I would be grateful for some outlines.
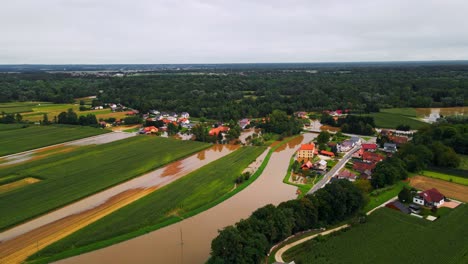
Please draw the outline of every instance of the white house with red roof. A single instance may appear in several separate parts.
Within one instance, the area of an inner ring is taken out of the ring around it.
[[[373,143],[363,143],[361,146],[361,147],[364,151],[368,151],[373,152],[377,150],[377,144]]]
[[[443,204],[445,199],[445,196],[439,192],[436,188],[434,188],[418,193],[413,199],[414,203],[426,206],[437,206],[437,207]]]

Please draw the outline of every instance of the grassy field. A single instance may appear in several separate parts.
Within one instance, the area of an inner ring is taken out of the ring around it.
[[[84,228],[64,239],[48,247],[36,254],[32,258],[41,258],[63,252],[71,249],[75,250],[88,245],[126,235],[132,232],[138,232],[145,229],[152,230],[159,225],[178,221],[194,214],[194,212],[232,192],[235,178],[264,151],[266,147],[243,147],[238,150],[195,171],[172,183],[111,214]]]
[[[426,220],[403,214],[397,211],[386,208],[380,209],[368,217],[367,223],[352,227],[351,229],[308,241],[285,252],[283,259],[288,262],[294,260],[297,264],[306,263],[468,263],[468,227],[465,223],[468,218],[468,205],[462,205],[443,216],[435,222],[430,222]]]
[[[15,102],[11,103],[0,103],[0,114],[3,110],[6,113],[19,113],[23,116],[23,120],[33,122],[41,121],[43,118],[43,114],[47,114],[49,119],[49,120],[53,121],[54,116],[58,116],[62,112],[64,112],[71,108],[78,114],[78,116],[90,114],[94,114],[99,119],[101,118],[106,119],[112,117],[117,119],[121,119],[125,117],[125,112],[113,112],[109,109],[95,110],[83,111],[79,111],[79,107],[80,107],[78,103],[72,104],[55,104],[48,102]],[[90,108],[92,106],[88,105],[86,107]]]
[[[368,115],[374,117],[375,123],[378,128],[391,128],[395,129],[399,125],[409,125],[411,129],[418,129],[426,125],[428,125],[422,121],[418,120],[417,121],[416,112],[413,108],[395,108],[391,109],[381,109],[381,111],[377,113],[372,113]]]
[[[0,125],[0,156],[11,154],[33,149],[60,143],[110,132],[111,131],[90,127],[57,125],[45,126],[39,126],[33,125],[23,128],[19,125]]]
[[[102,145],[82,147],[76,150],[59,155],[55,155],[21,164],[0,169],[0,181],[4,178],[11,180],[12,176],[16,180],[28,177],[40,179],[41,181],[4,194],[0,194],[0,212],[9,212],[0,214],[0,230],[11,226],[59,207],[137,176],[171,162],[208,147],[209,144],[191,141],[184,141],[154,137],[141,136],[125,139]]]
[[[369,200],[368,204],[364,207],[363,211],[367,212],[373,209],[392,198],[393,197],[397,196],[400,191],[401,191],[403,187],[408,185],[408,183],[401,181],[399,181],[399,182],[392,186],[386,187],[382,190],[378,190],[378,193],[374,193],[377,195],[372,195],[372,193],[368,195],[369,199]]]
[[[427,177],[439,179],[443,180],[460,184],[464,185],[468,185],[468,178],[459,177],[454,175],[432,171],[428,171],[426,170],[421,174]]]

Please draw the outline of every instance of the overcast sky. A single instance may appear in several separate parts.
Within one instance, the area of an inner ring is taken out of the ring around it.
[[[205,0],[45,0],[4,0],[0,9],[0,64],[39,63],[49,64],[86,63],[92,64],[107,63],[223,63],[272,62],[334,62],[359,61],[438,60],[468,60],[468,0],[367,0],[338,1],[330,0],[306,0],[302,1],[286,0]]]

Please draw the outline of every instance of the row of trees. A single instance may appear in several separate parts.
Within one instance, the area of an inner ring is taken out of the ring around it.
[[[79,77],[63,74],[38,73],[8,74],[0,74],[0,102],[37,100],[61,103],[72,103],[73,99],[93,95],[99,96],[96,101],[120,103],[145,112],[150,109],[180,112],[187,111],[196,117],[205,117],[226,121],[231,119],[238,120],[244,117],[264,116],[276,109],[284,111],[289,115],[298,110],[313,111],[336,109],[352,109],[354,113],[375,111],[385,107],[413,107],[458,106],[466,104],[463,98],[468,98],[468,66],[429,66],[415,67],[399,65],[396,67],[378,67],[346,66],[346,73],[342,72],[343,68],[326,67],[320,68],[314,75],[304,71],[287,72],[280,70],[254,69],[241,73],[226,70],[224,74],[214,75],[202,74],[198,75],[171,73],[143,76],[129,76],[121,78],[91,76]]]
[[[212,241],[211,252],[212,256],[208,263],[261,263],[272,246],[297,232],[315,228],[324,227],[347,219],[357,214],[364,205],[365,200],[362,191],[347,180],[340,180],[327,185],[312,195],[307,195],[301,199],[284,202],[276,207],[272,205],[268,205],[257,210],[248,218],[237,223],[233,226],[229,226],[220,231],[218,236]]]
[[[373,117],[368,116],[364,116],[348,115],[344,118],[338,118],[336,121],[333,117],[326,113],[324,113],[321,118],[321,123],[324,124],[336,127],[341,127],[341,131],[345,133],[350,133],[364,135],[372,135],[374,132],[373,128],[375,127],[375,123]]]
[[[22,115],[19,113],[8,113],[2,112],[0,119],[0,123],[9,124],[17,123],[21,123],[23,119]]]
[[[73,111],[74,110],[69,108],[67,112],[62,112],[58,115],[57,119],[57,123],[60,124],[80,125],[85,126],[97,126],[98,122],[96,116],[93,114],[89,114],[85,116],[79,116]],[[44,117],[44,121],[45,123],[46,117],[48,122],[48,120],[47,116]]]

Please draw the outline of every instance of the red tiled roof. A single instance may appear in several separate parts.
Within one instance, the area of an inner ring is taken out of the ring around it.
[[[384,157],[376,153],[375,153],[364,151],[362,154],[362,159],[367,161],[378,162],[382,161],[384,158]]]
[[[210,136],[217,135],[221,132],[225,132],[229,131],[230,128],[228,127],[223,126],[219,126],[219,127],[211,129],[209,132],[209,134]]]
[[[313,164],[309,161],[308,161],[302,165],[301,168],[309,168],[309,169],[313,167]]]
[[[302,144],[299,150],[313,150],[315,149],[315,145],[312,143],[308,143],[310,144]]]
[[[420,193],[419,196],[422,197],[423,197],[423,199],[430,203],[434,202],[438,202],[444,199],[444,195],[439,192],[436,188],[432,188],[432,189],[427,190]]]
[[[346,178],[355,179],[357,177],[356,174],[355,174],[350,171],[345,169],[340,172],[339,173],[337,176],[339,178]]]
[[[370,170],[374,169],[376,164],[374,163],[358,162],[354,162],[353,167],[354,170],[361,172],[363,172],[367,170],[372,171]]]
[[[373,143],[365,143],[363,144],[362,145],[362,149],[366,150],[370,149],[375,150],[377,149],[377,145]]]
[[[392,136],[391,135],[390,140],[398,145],[401,144],[403,144],[408,142],[408,137],[404,136]]]
[[[324,155],[334,157],[335,156],[333,152],[322,150],[319,152]]]

